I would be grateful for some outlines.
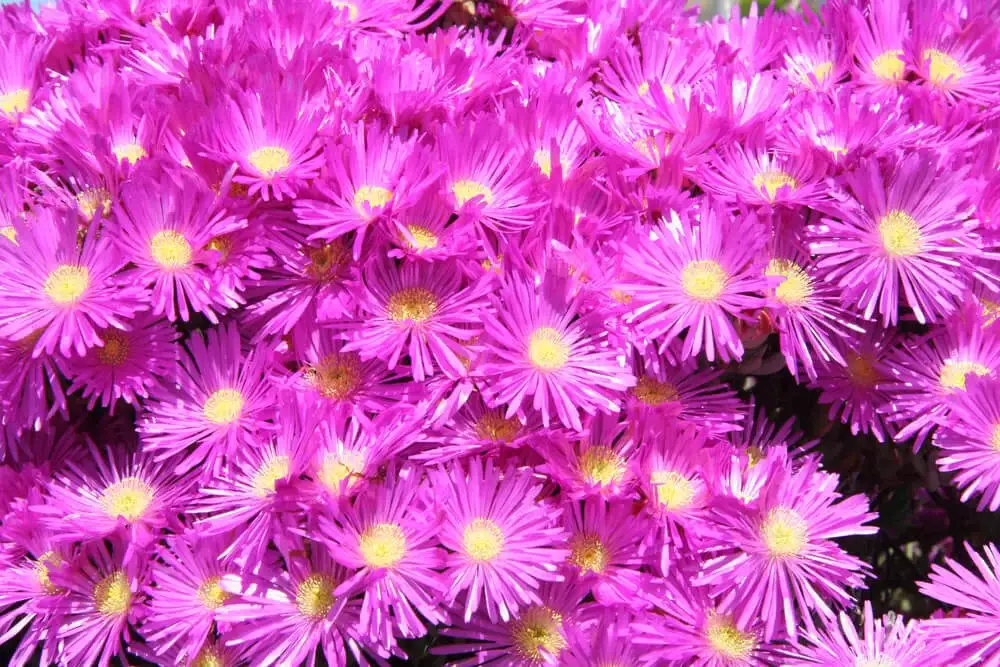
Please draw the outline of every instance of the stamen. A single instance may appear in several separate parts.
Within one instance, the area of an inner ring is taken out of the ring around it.
[[[534,331],[529,341],[528,355],[531,362],[537,369],[544,371],[552,371],[562,369],[569,360],[571,348],[564,340],[562,335],[557,329],[549,327],[540,327]]]
[[[219,389],[209,396],[203,408],[203,414],[208,420],[216,424],[223,425],[230,424],[238,420],[241,415],[244,404],[244,397],[237,389]]]
[[[505,540],[502,530],[494,521],[486,518],[476,518],[467,525],[463,533],[463,547],[467,555],[473,560],[479,562],[488,562],[493,560],[502,552]]]

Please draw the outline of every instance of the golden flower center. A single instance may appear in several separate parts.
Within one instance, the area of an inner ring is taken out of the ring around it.
[[[439,245],[439,238],[434,232],[427,228],[422,226],[410,224],[405,227],[410,237],[404,238],[405,244],[412,249],[419,251],[434,249]]]
[[[961,64],[952,56],[942,51],[935,49],[927,49],[922,52],[922,57],[925,61],[929,61],[929,79],[933,82],[939,84],[947,82],[956,82],[960,79],[965,76],[965,71]]]
[[[990,442],[991,446],[996,452],[1000,453],[1000,421],[999,423],[994,424],[991,431],[991,435]]]
[[[467,525],[463,532],[463,548],[466,554],[473,560],[479,562],[488,562],[493,560],[502,552],[505,542],[505,538],[501,529],[495,522],[487,518],[476,518]]]
[[[271,177],[283,172],[290,166],[290,154],[286,149],[276,146],[266,146],[257,149],[250,153],[249,158],[250,164],[262,175],[266,177]]]
[[[359,475],[363,472],[365,464],[365,458],[363,453],[359,451],[348,450],[339,454],[331,452],[325,454],[317,474],[321,482],[333,493],[339,493],[343,482],[353,476]],[[348,482],[348,488],[354,482]]]
[[[286,455],[275,455],[266,460],[255,472],[251,480],[251,484],[257,496],[264,497],[274,492],[277,481],[288,478],[290,470],[290,457]]]
[[[49,566],[58,566],[63,563],[63,559],[56,553],[51,550],[42,554],[33,564],[33,570],[39,585],[47,595],[52,595],[61,591],[61,588],[52,583],[50,576]]]
[[[361,384],[362,374],[360,358],[357,354],[350,353],[342,354],[334,353],[325,357],[317,365],[307,368],[304,375],[308,383],[314,387],[321,395],[331,400],[345,400],[351,397]]]
[[[309,276],[318,281],[324,281],[335,277],[341,267],[348,263],[350,255],[348,249],[342,242],[337,241],[333,243],[323,245],[317,248],[313,248],[308,251],[310,263],[305,269]]]
[[[633,391],[636,399],[645,404],[652,407],[656,407],[669,402],[677,401],[680,397],[678,389],[672,384],[658,381],[654,378],[649,376],[643,376],[638,381]]]
[[[775,287],[775,298],[783,304],[790,307],[804,305],[813,293],[813,280],[801,266],[789,259],[771,259],[765,270],[765,275],[771,277],[781,277],[785,279]]]
[[[17,238],[17,233],[16,228],[12,225],[7,225],[3,226],[0,226],[0,235],[6,238],[15,245],[19,245]]]
[[[112,147],[112,151],[116,158],[121,162],[127,161],[135,165],[140,160],[147,157],[148,153],[141,144],[134,142],[118,144]]]
[[[399,290],[391,296],[387,305],[388,314],[391,319],[398,322],[407,321],[418,323],[424,322],[434,315],[438,307],[437,296],[431,291],[425,288],[417,287],[411,287]]]
[[[580,569],[582,573],[593,572],[599,574],[604,572],[610,560],[610,553],[598,536],[591,534],[578,534],[571,539],[569,544],[571,552],[569,561]]]
[[[587,483],[602,486],[607,486],[611,484],[620,482],[624,477],[626,469],[625,460],[617,452],[606,446],[592,446],[582,453],[579,460],[579,468],[583,478]]]
[[[557,329],[550,327],[540,327],[534,331],[529,340],[528,353],[529,360],[538,370],[549,371],[559,370],[564,367],[569,360],[571,348],[564,340],[562,335]]]
[[[377,213],[379,209],[385,207],[393,198],[393,192],[385,187],[365,185],[357,189],[354,195],[353,201],[356,211],[363,216],[369,213]]]
[[[227,235],[220,235],[211,239],[205,247],[209,250],[214,250],[220,254],[220,259],[224,261],[228,258],[233,246],[233,240],[231,236]]]
[[[85,267],[80,265],[64,264],[56,267],[46,278],[43,285],[43,292],[55,303],[61,305],[67,305],[75,303],[83,296],[90,284],[90,277],[89,270]]]
[[[769,199],[773,201],[776,197],[777,193],[781,188],[786,187],[793,189],[798,187],[797,180],[789,174],[779,169],[768,169],[755,175],[752,182],[755,189],[759,190],[763,188]]]
[[[394,523],[381,523],[368,527],[360,537],[359,546],[363,559],[368,566],[374,568],[387,568],[392,567],[402,560],[406,553],[406,537],[399,525]]]
[[[886,214],[878,223],[878,232],[883,248],[890,257],[900,258],[916,255],[922,250],[924,241],[923,234],[918,224],[914,218],[902,210],[893,210]]]
[[[879,374],[874,365],[875,361],[871,355],[863,354],[849,353],[847,356],[847,374],[852,383],[856,386],[863,388],[871,388],[875,386],[880,378]]]
[[[833,63],[829,61],[825,61],[817,64],[811,68],[811,72],[819,84],[822,84],[829,76],[832,72],[833,68]]]
[[[206,646],[200,650],[191,664],[191,667],[227,667],[222,653],[217,646]]]
[[[106,366],[117,367],[123,364],[128,358],[130,346],[129,339],[124,333],[112,330],[103,333],[103,346],[96,348],[96,355],[100,363]]]
[[[451,189],[459,207],[478,197],[482,198],[482,202],[488,205],[492,204],[494,200],[494,193],[489,187],[476,181],[466,179],[462,179],[452,183]]]
[[[686,264],[681,273],[681,287],[687,296],[698,301],[709,302],[716,300],[725,289],[729,276],[723,267],[717,262],[713,260],[695,260]]]
[[[480,439],[495,442],[510,442],[517,436],[521,429],[521,423],[515,418],[506,419],[500,414],[493,412],[486,412],[477,421],[475,427],[476,434]]]
[[[877,77],[883,80],[893,82],[901,79],[904,72],[905,64],[902,58],[903,52],[901,49],[892,49],[884,52],[875,57],[871,64],[872,73]]]
[[[541,148],[536,150],[533,156],[534,163],[545,177],[551,177],[552,169],[552,153],[551,149]],[[570,171],[572,164],[568,158],[563,157],[560,159],[561,173],[565,176]]]
[[[192,246],[182,234],[174,230],[162,230],[153,236],[150,243],[150,254],[154,261],[165,269],[178,269],[186,267],[192,258]]]
[[[543,606],[531,606],[513,623],[512,638],[516,651],[523,659],[540,662],[557,658],[568,645],[564,634],[562,616],[553,610]]]
[[[112,518],[122,517],[129,521],[134,521],[142,517],[154,499],[154,490],[147,482],[137,477],[125,477],[105,488],[100,497],[99,503],[105,514]]]
[[[26,88],[20,88],[12,91],[0,94],[0,110],[7,116],[12,118],[26,111],[30,104],[30,90]]]
[[[752,633],[740,631],[735,625],[730,617],[712,613],[709,617],[705,629],[705,636],[713,650],[720,656],[732,660],[748,660],[751,656],[757,645],[756,639]]]
[[[761,527],[761,537],[768,552],[773,558],[780,558],[793,557],[801,554],[808,544],[808,525],[798,512],[789,508],[780,507],[770,510]]]
[[[94,587],[92,596],[96,608],[100,613],[109,616],[123,616],[129,611],[132,600],[132,594],[129,581],[124,571],[118,570],[99,581]]]
[[[990,369],[984,365],[975,361],[961,360],[947,360],[942,367],[939,376],[940,385],[947,390],[966,389],[966,379],[970,372],[980,377],[982,377],[990,374]]]
[[[334,9],[341,11],[346,11],[349,20],[354,21],[358,18],[359,12],[358,7],[352,2],[345,0],[331,0],[331,4]]]
[[[314,573],[302,580],[296,588],[295,603],[300,614],[309,619],[316,620],[326,618],[333,607],[336,599],[334,593],[337,583],[330,575]]]
[[[207,610],[215,610],[224,604],[232,596],[220,586],[221,576],[212,576],[204,581],[197,591],[197,597]]]
[[[693,504],[696,493],[696,487],[690,478],[676,471],[659,470],[651,473],[651,482],[656,490],[656,497],[659,504],[669,511],[680,511],[688,508]]]
[[[206,401],[203,408],[203,415],[211,422],[220,425],[231,424],[240,418],[244,405],[244,397],[238,390],[230,388],[218,390],[211,394]]]
[[[87,221],[91,221],[96,215],[99,209],[105,217],[109,214],[112,202],[108,191],[102,188],[90,188],[78,192],[76,196],[77,207],[79,212]]]

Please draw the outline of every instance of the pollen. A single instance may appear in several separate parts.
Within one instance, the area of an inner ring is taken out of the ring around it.
[[[463,206],[477,197],[481,198],[484,204],[489,205],[493,203],[494,199],[494,193],[489,187],[476,181],[466,179],[462,179],[454,182],[451,187],[452,192],[459,207]]]
[[[207,610],[214,610],[222,606],[232,595],[226,591],[220,586],[221,577],[217,576],[212,576],[204,581],[197,591],[197,597]]]
[[[349,21],[354,21],[358,18],[359,12],[358,8],[354,3],[343,0],[331,0],[331,4],[333,8],[342,12],[346,10]]]
[[[637,88],[636,92],[640,97],[644,97],[649,94],[650,89],[652,85],[647,81],[643,81]]]
[[[257,149],[250,153],[249,158],[250,164],[262,175],[266,177],[272,177],[285,171],[290,166],[290,154],[286,149],[276,146],[266,146]]]
[[[76,196],[77,208],[79,212],[87,221],[91,221],[97,214],[99,209],[104,216],[109,215],[112,202],[108,191],[102,188],[90,188],[78,192]]]
[[[624,458],[607,446],[595,446],[589,448],[580,455],[579,468],[583,478],[588,483],[602,487],[621,482],[626,472],[626,466]]]
[[[546,178],[551,178],[552,170],[552,150],[541,148],[535,151],[533,158],[534,163]],[[563,156],[560,160],[561,173],[565,176],[571,169],[571,162]]]
[[[914,218],[902,210],[893,210],[885,215],[878,223],[878,232],[883,247],[888,255],[895,258],[908,257],[918,254],[923,248],[924,237],[920,227]]]
[[[237,389],[219,389],[209,396],[203,407],[203,414],[211,422],[220,425],[225,425],[233,423],[241,416],[244,405],[244,397]]]
[[[231,236],[227,235],[221,235],[211,239],[205,247],[208,250],[212,250],[218,252],[222,261],[225,261],[228,257],[233,247],[233,240]]]
[[[819,84],[821,84],[831,75],[833,68],[833,63],[829,61],[821,62],[812,67],[811,72]]]
[[[959,389],[964,391],[966,388],[966,379],[970,372],[980,377],[982,377],[990,374],[990,369],[982,364],[974,361],[962,360],[947,360],[942,367],[939,376],[940,385],[947,390],[952,390]]]
[[[463,548],[466,554],[473,560],[479,562],[489,562],[496,558],[502,552],[505,542],[504,534],[498,525],[489,518],[476,518],[467,525],[463,532]]]
[[[343,243],[338,241],[333,243],[323,245],[317,248],[313,248],[308,251],[309,263],[306,269],[306,273],[315,280],[322,282],[328,281],[337,275],[341,267],[345,266],[349,260],[349,251]]]
[[[687,296],[698,301],[709,302],[715,301],[725,289],[729,276],[720,264],[713,260],[695,260],[688,263],[681,272],[681,287]]]
[[[302,580],[297,587],[295,597],[295,604],[300,614],[307,618],[315,620],[326,618],[333,607],[336,599],[334,593],[337,582],[330,575],[314,573]]]
[[[359,356],[353,353],[340,354],[334,353],[325,357],[317,364],[307,369],[304,375],[307,382],[326,398],[335,401],[346,400],[352,397],[361,384],[362,376],[361,364]]]
[[[571,552],[569,561],[580,569],[582,573],[593,572],[599,574],[604,572],[609,562],[610,554],[608,550],[601,541],[598,536],[590,534],[578,534],[571,539],[569,545]]]
[[[156,233],[152,238],[150,244],[150,253],[153,260],[163,268],[168,270],[182,268],[188,265],[192,256],[192,246],[182,234],[174,230],[163,230]]]
[[[847,373],[848,377],[855,386],[862,388],[874,388],[880,379],[880,376],[874,365],[874,360],[871,355],[863,354],[849,354],[846,359],[847,363]]]
[[[93,598],[95,606],[100,613],[109,616],[123,616],[129,611],[132,600],[132,594],[129,581],[123,570],[117,570],[96,584],[93,590]]]
[[[13,118],[27,110],[30,104],[30,90],[26,88],[20,88],[0,95],[0,110],[9,117]]]
[[[437,312],[438,303],[436,295],[426,288],[412,287],[402,289],[393,294],[387,305],[387,310],[390,318],[396,322],[411,321],[417,323],[425,322]]]
[[[8,225],[4,226],[0,226],[0,235],[6,238],[15,245],[18,245],[16,228],[12,225]]]
[[[858,658],[853,667],[899,667],[899,663],[893,658],[886,656],[875,656],[871,657]]]
[[[137,477],[126,477],[108,486],[103,492],[99,500],[100,506],[107,516],[113,518],[122,517],[129,521],[135,521],[143,516],[154,498],[153,488],[145,481]]]
[[[291,462],[289,457],[285,455],[277,455],[269,458],[256,470],[251,480],[251,484],[257,496],[264,497],[275,491],[276,481],[288,478]]]
[[[929,61],[928,75],[931,81],[937,84],[942,84],[948,82],[956,82],[965,75],[964,67],[952,56],[942,51],[935,49],[927,49],[923,51],[922,57],[924,61]]]
[[[216,646],[206,646],[200,650],[191,664],[191,667],[227,667],[222,653]]]
[[[61,588],[51,582],[49,566],[60,566],[63,562],[62,558],[56,553],[51,550],[42,554],[34,563],[33,567],[35,575],[39,585],[46,594],[53,595],[61,591]]]
[[[385,207],[393,198],[393,192],[385,187],[364,185],[356,190],[353,201],[356,211],[362,215],[367,215],[370,213],[377,213],[378,210]]]
[[[502,415],[495,412],[485,412],[477,421],[475,427],[476,434],[480,439],[495,442],[511,442],[519,433],[521,429],[521,422],[515,418],[505,419]]]
[[[531,362],[537,369],[544,371],[552,371],[562,369],[569,360],[571,349],[558,330],[550,327],[540,327],[534,331],[529,340],[528,355]]]
[[[105,366],[116,367],[121,366],[128,359],[130,347],[129,339],[124,333],[112,330],[103,333],[103,346],[96,348],[96,355],[99,362]]]
[[[705,635],[709,644],[718,655],[726,659],[744,661],[750,659],[757,645],[756,639],[752,633],[740,631],[729,617],[712,613],[706,622]]]
[[[798,263],[785,259],[771,259],[765,270],[765,275],[771,277],[784,277],[783,281],[775,288],[775,297],[783,304],[791,307],[804,305],[813,293],[813,280]]]
[[[651,473],[651,482],[656,490],[656,496],[658,503],[668,511],[681,511],[688,508],[693,504],[696,493],[695,485],[687,476],[675,471],[658,470]]]
[[[118,144],[112,147],[112,151],[116,158],[121,162],[129,161],[132,164],[136,164],[142,159],[147,157],[148,153],[141,144],[134,142]]]
[[[771,510],[761,526],[761,537],[768,552],[773,558],[782,558],[799,556],[808,544],[808,525],[798,512],[789,508],[779,507]]]
[[[1000,453],[1000,422],[993,424],[991,432],[990,442],[991,446],[996,452]]]
[[[644,376],[639,379],[633,392],[637,400],[644,404],[652,407],[656,407],[666,403],[678,401],[680,397],[678,389],[672,384],[658,381],[652,377],[648,376]]]
[[[347,489],[357,480],[349,478],[360,476],[365,466],[365,455],[359,451],[348,450],[341,453],[328,452],[324,455],[317,475],[320,481],[333,493],[339,493],[344,480],[348,480]]]
[[[901,49],[892,49],[884,52],[874,58],[871,64],[872,73],[877,77],[885,81],[895,82],[901,80],[904,72],[905,64],[902,58],[903,52]]]
[[[396,565],[405,556],[407,547],[406,537],[399,525],[394,523],[382,523],[369,526],[360,537],[359,546],[362,557],[368,566],[374,568],[390,568]]]
[[[44,292],[54,303],[61,305],[67,305],[75,303],[83,296],[89,286],[90,277],[89,270],[85,267],[80,265],[64,264],[56,267],[46,278],[43,285]]]
[[[798,183],[796,179],[786,172],[776,169],[767,169],[754,176],[753,181],[753,187],[759,191],[762,187],[772,202],[775,199],[779,190],[782,188],[787,187],[793,190],[798,187]]]
[[[426,250],[430,250],[438,247],[439,243],[439,237],[432,231],[425,227],[411,224],[406,227],[409,236],[404,237],[404,241],[408,247],[419,252]]]
[[[517,652],[523,659],[539,663],[548,662],[557,657],[568,645],[563,630],[563,620],[561,615],[545,606],[531,606],[513,623],[512,638]]]

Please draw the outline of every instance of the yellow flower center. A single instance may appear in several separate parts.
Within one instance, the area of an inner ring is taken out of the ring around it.
[[[490,562],[502,552],[505,542],[503,532],[495,522],[486,518],[476,518],[467,525],[463,532],[463,547],[466,554],[472,559],[478,562]]]
[[[265,497],[269,494],[274,492],[277,481],[288,477],[290,469],[290,457],[283,455],[277,455],[271,457],[262,464],[253,475],[251,482],[254,491],[257,496]]]
[[[546,177],[551,177],[552,169],[552,155],[550,149],[541,148],[535,151],[533,158],[534,163]],[[564,177],[570,171],[571,163],[565,156],[560,159],[561,171]]]
[[[958,360],[947,360],[942,367],[939,376],[940,385],[947,390],[966,389],[966,379],[969,373],[973,373],[978,376],[982,377],[990,374],[990,369],[982,364],[974,361]]]
[[[124,333],[112,330],[103,333],[103,346],[96,348],[96,354],[99,362],[104,365],[113,367],[117,367],[123,364],[128,358],[130,346],[128,337]]]
[[[714,301],[724,290],[729,276],[720,264],[713,260],[695,260],[688,263],[681,272],[681,286],[685,294],[692,299],[708,302]]]
[[[15,245],[19,245],[17,239],[17,233],[16,228],[12,225],[8,225],[4,226],[0,226],[0,235],[6,238]]]
[[[633,392],[637,400],[649,406],[654,407],[679,400],[680,396],[676,387],[670,383],[660,382],[649,376],[644,376],[639,379]]]
[[[528,355],[531,362],[537,369],[545,371],[559,370],[565,366],[569,359],[571,350],[570,346],[566,343],[558,330],[550,327],[540,327],[534,331],[529,340]]]
[[[30,104],[30,90],[26,88],[20,88],[0,95],[0,110],[7,116],[12,118],[26,111]]]
[[[651,481],[656,490],[657,502],[669,511],[678,511],[686,509],[692,505],[696,494],[696,487],[689,478],[679,472],[662,470],[651,473]]]
[[[215,610],[224,604],[231,596],[231,595],[220,586],[221,577],[217,576],[213,576],[205,580],[198,589],[197,596],[204,607],[210,610]]]
[[[100,613],[109,616],[118,616],[125,615],[130,608],[132,600],[132,594],[129,580],[123,571],[117,570],[96,584],[93,590],[93,598],[95,606]]]
[[[344,400],[350,398],[361,384],[362,375],[360,357],[356,354],[350,353],[342,354],[334,353],[327,356],[314,366],[307,369],[304,375],[307,382],[314,387],[323,396],[331,400]]]
[[[331,0],[331,4],[335,10],[346,11],[349,21],[355,21],[359,14],[358,7],[352,2],[345,0]]]
[[[806,303],[809,298],[813,293],[813,282],[811,277],[796,263],[786,259],[771,259],[765,271],[765,275],[771,277],[777,276],[785,278],[775,289],[775,298],[786,306],[800,306]]]
[[[412,287],[402,289],[392,295],[387,305],[387,310],[390,318],[395,321],[412,321],[418,323],[426,321],[435,314],[438,304],[436,294],[425,288]]]
[[[324,456],[318,472],[319,479],[332,493],[339,493],[343,481],[353,476],[358,476],[363,472],[365,464],[365,456],[361,451],[347,450],[340,453],[327,452]],[[356,480],[348,481],[348,489]]]
[[[862,355],[854,353],[847,354],[847,375],[854,385],[863,388],[870,388],[875,386],[880,378],[879,374],[875,368],[874,363],[874,359],[869,355]]]
[[[409,234],[409,238],[404,238],[404,242],[412,249],[419,251],[434,249],[439,245],[439,238],[434,232],[427,228],[422,226],[410,224],[406,228]]]
[[[983,314],[986,319],[985,326],[994,323],[1000,316],[1000,303],[981,297],[979,297],[980,306]]]
[[[386,206],[393,198],[393,192],[385,187],[365,185],[357,189],[354,196],[354,206],[357,212],[362,215],[366,215],[368,211],[375,213],[380,209]]]
[[[42,554],[33,564],[34,573],[40,586],[46,594],[51,595],[58,593],[61,589],[53,583],[50,578],[49,565],[58,566],[62,564],[63,560],[58,554],[52,551],[49,551]]]
[[[819,84],[822,84],[831,73],[833,69],[833,63],[829,61],[825,61],[817,64],[811,69],[811,72]]]
[[[335,277],[341,267],[348,263],[350,255],[348,249],[342,242],[339,241],[308,250],[310,262],[306,269],[307,273],[314,279],[322,282]]]
[[[244,397],[237,389],[219,389],[209,396],[203,407],[203,415],[211,422],[220,425],[226,425],[237,421],[241,415],[244,404]]]
[[[610,554],[608,550],[596,535],[586,534],[578,534],[571,539],[569,544],[571,552],[569,561],[580,569],[582,573],[593,572],[599,574],[604,572],[609,562]]]
[[[475,426],[476,434],[480,439],[495,442],[510,442],[517,436],[521,429],[521,423],[515,418],[506,419],[500,414],[493,412],[486,412],[480,417]]]
[[[919,253],[923,247],[923,234],[916,220],[904,211],[894,210],[885,215],[878,224],[878,230],[881,242],[887,254],[891,257],[908,257]]]
[[[463,179],[454,182],[451,187],[452,192],[459,207],[463,206],[468,202],[477,197],[481,197],[483,202],[487,205],[491,205],[494,200],[494,194],[488,186],[472,180]]]
[[[206,246],[206,249],[219,252],[221,260],[225,261],[228,257],[233,247],[233,239],[228,235],[221,235],[211,239]]]
[[[121,162],[127,161],[135,165],[140,160],[147,157],[148,153],[141,144],[134,142],[129,143],[119,144],[113,146],[112,151],[116,158]]]
[[[620,482],[624,477],[626,469],[625,460],[616,452],[607,446],[595,446],[589,448],[580,455],[579,468],[583,478],[587,483],[602,486],[607,486],[611,484]]]
[[[153,236],[150,243],[150,252],[154,261],[165,269],[178,269],[187,266],[192,256],[192,246],[182,234],[174,230],[162,230]]]
[[[892,49],[884,52],[874,58],[871,65],[872,73],[877,77],[886,81],[897,81],[901,79],[904,72],[905,64],[902,58],[903,52],[901,49]]]
[[[567,647],[567,642],[563,632],[563,621],[561,615],[544,606],[531,606],[513,623],[512,632],[512,638],[517,652],[523,659],[541,662],[558,656]]]
[[[776,169],[769,169],[755,175],[753,179],[753,187],[759,191],[762,187],[770,200],[774,200],[779,189],[787,186],[791,189],[797,188],[798,184],[796,179],[786,172]]]
[[[306,618],[316,620],[326,618],[333,607],[336,599],[334,593],[337,582],[329,575],[314,573],[302,580],[297,586],[295,598],[295,604],[300,614]]]
[[[266,177],[271,177],[283,172],[290,166],[290,154],[286,149],[276,146],[266,146],[257,149],[250,153],[249,158],[250,164],[262,175]]]
[[[875,657],[859,658],[855,661],[854,667],[899,667],[899,663],[895,659],[885,656],[879,656]]]
[[[361,536],[359,546],[363,559],[368,566],[374,568],[387,568],[392,567],[402,560],[406,553],[406,537],[399,525],[392,523],[381,523],[368,527]]]
[[[54,303],[61,305],[68,305],[77,302],[83,295],[89,286],[90,273],[86,267],[79,265],[64,264],[56,267],[46,278],[43,285],[44,292]]]
[[[191,667],[227,667],[222,653],[217,646],[207,646],[201,649],[191,664]]]
[[[116,518],[120,516],[129,521],[134,521],[142,517],[154,499],[154,490],[148,483],[137,477],[126,477],[108,486],[102,493],[99,502],[102,509],[109,517]]]
[[[929,77],[932,82],[939,84],[947,82],[956,82],[965,75],[964,69],[960,63],[950,55],[937,49],[927,49],[923,51],[922,57],[925,61],[929,59]]]
[[[761,527],[761,537],[770,555],[774,558],[782,558],[798,556],[805,549],[808,543],[808,525],[798,512],[787,508],[779,507],[771,510],[768,514]]]
[[[109,214],[112,203],[108,191],[102,188],[90,188],[79,192],[76,196],[77,207],[79,212],[87,221],[91,221],[96,215],[99,209],[105,217]]]
[[[709,617],[706,625],[705,636],[713,650],[721,657],[733,660],[748,660],[756,648],[757,642],[753,634],[740,631],[729,617],[712,613]]]

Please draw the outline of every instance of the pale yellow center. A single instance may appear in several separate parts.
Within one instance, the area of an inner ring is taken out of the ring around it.
[[[192,258],[192,247],[185,237],[180,233],[174,230],[162,230],[153,236],[150,243],[150,252],[154,261],[165,269],[172,270],[186,267]]]
[[[966,389],[966,378],[971,373],[981,377],[985,376],[990,374],[990,369],[982,364],[974,361],[960,360],[947,360],[942,367],[939,376],[939,380],[942,387],[947,390]]]
[[[191,664],[191,667],[227,667],[222,653],[216,646],[207,646],[201,649]]]
[[[753,634],[740,631],[729,617],[712,613],[709,618],[706,625],[705,634],[709,644],[719,656],[732,660],[748,660],[752,655],[757,643]]]
[[[26,111],[30,104],[30,90],[25,88],[20,88],[6,93],[0,94],[0,110],[7,116],[12,118]]]
[[[871,66],[872,72],[876,77],[884,80],[893,82],[901,79],[904,72],[905,64],[902,58],[903,51],[899,49],[894,49],[885,51],[872,60]]]
[[[123,364],[128,358],[130,346],[128,337],[123,333],[113,330],[109,330],[103,334],[103,346],[96,348],[96,355],[100,363],[107,366],[117,367]]]
[[[400,526],[394,523],[381,523],[368,527],[360,537],[359,548],[366,564],[373,568],[390,568],[397,564],[406,555],[406,537]]]
[[[12,225],[8,225],[4,226],[0,226],[0,236],[6,238],[15,245],[19,245],[17,238],[17,233],[16,228]]]
[[[592,572],[599,574],[604,572],[610,560],[610,553],[598,536],[591,534],[578,534],[571,539],[569,545],[571,552],[569,562],[578,567],[583,573]]]
[[[102,188],[90,188],[78,192],[76,196],[77,208],[81,215],[88,221],[93,220],[99,209],[105,217],[109,214],[112,202],[108,191]]]
[[[339,454],[328,451],[324,456],[318,474],[320,481],[333,493],[339,493],[344,480],[360,475],[364,471],[365,461],[364,454],[359,451],[347,450]],[[346,484],[348,489],[357,480],[353,479]]]
[[[308,250],[310,262],[305,271],[314,279],[321,282],[329,280],[336,276],[340,268],[348,262],[350,255],[348,250],[342,242],[338,241]]]
[[[551,150],[541,148],[535,151],[533,158],[534,163],[545,177],[551,177],[552,169],[552,159]],[[564,177],[570,171],[571,163],[566,157],[560,159],[561,171]]]
[[[286,479],[289,474],[291,461],[289,457],[285,455],[277,455],[271,457],[262,464],[255,472],[251,481],[251,485],[254,489],[254,493],[258,496],[264,497],[275,491],[276,483],[279,480]]]
[[[761,537],[770,555],[774,558],[780,558],[793,557],[801,554],[808,544],[808,525],[798,512],[788,508],[778,507],[769,512],[761,527]]]
[[[753,181],[753,187],[759,191],[762,187],[767,194],[769,199],[773,201],[781,188],[787,187],[794,190],[798,185],[797,180],[789,174],[783,171],[776,169],[768,169],[754,176]]]
[[[875,368],[874,363],[874,359],[869,355],[862,355],[854,353],[849,353],[846,358],[847,364],[847,372],[848,376],[854,385],[863,388],[870,388],[875,386],[880,379],[879,374]]]
[[[463,547],[466,554],[473,560],[479,562],[489,562],[498,556],[503,549],[505,539],[502,530],[494,521],[486,518],[476,518],[467,525],[463,532]]]
[[[771,259],[765,271],[765,275],[771,277],[784,277],[783,281],[775,288],[775,298],[786,306],[800,306],[805,304],[813,293],[813,282],[811,277],[805,272],[803,268],[794,262],[786,259]]]
[[[326,618],[335,603],[335,597],[336,581],[329,575],[314,573],[302,580],[297,586],[295,598],[295,604],[300,614],[309,619],[316,620]]]
[[[412,287],[402,289],[391,296],[387,305],[387,310],[390,318],[396,322],[409,321],[419,323],[427,320],[434,315],[437,310],[438,304],[436,294],[425,288]]]
[[[250,153],[249,157],[249,161],[254,168],[262,175],[266,177],[271,177],[283,172],[290,166],[290,154],[286,149],[276,146],[266,146],[257,149]]]
[[[937,49],[925,49],[922,55],[924,61],[929,60],[929,77],[931,81],[935,83],[956,82],[964,76],[965,72],[961,64],[954,58],[950,55]]]
[[[409,237],[404,238],[405,243],[412,249],[419,251],[434,249],[439,245],[439,238],[434,232],[427,228],[422,226],[410,224],[406,228],[409,234]]]
[[[859,657],[855,662],[854,667],[899,667],[899,663],[894,659],[887,656],[879,656],[875,657]]]
[[[652,407],[656,407],[669,402],[677,401],[680,397],[678,389],[672,384],[664,382],[660,382],[650,376],[643,376],[638,381],[633,391],[636,399],[645,404]]]
[[[109,517],[116,518],[120,516],[129,521],[134,521],[142,517],[154,499],[154,490],[148,483],[137,477],[126,477],[108,486],[102,493],[99,502],[102,509]]]
[[[51,550],[42,554],[34,563],[33,567],[34,573],[40,586],[46,594],[51,595],[58,593],[62,590],[52,582],[50,576],[49,566],[58,566],[63,563],[63,559],[56,553]]]
[[[120,616],[126,614],[130,608],[132,599],[129,580],[123,571],[119,570],[109,575],[96,584],[93,590],[93,600],[98,611],[107,616]]]
[[[203,413],[206,418],[213,423],[221,425],[230,424],[238,420],[241,415],[244,404],[244,397],[237,389],[219,389],[209,396],[203,407]]]
[[[890,257],[909,257],[917,254],[923,249],[923,234],[916,220],[904,211],[894,210],[886,214],[878,223],[878,231],[883,248]]]
[[[607,486],[611,484],[620,482],[624,477],[626,470],[625,460],[616,452],[607,446],[592,446],[580,455],[579,468],[583,478],[587,483],[602,486]]]
[[[56,267],[46,278],[43,285],[44,292],[54,303],[61,305],[68,305],[77,302],[84,294],[89,286],[90,273],[86,266],[65,264]]]
[[[452,192],[459,206],[463,206],[468,202],[477,197],[481,197],[483,202],[487,205],[491,205],[494,200],[494,194],[488,186],[472,180],[463,179],[454,182],[451,187]]]
[[[681,286],[685,294],[692,299],[707,302],[714,301],[724,290],[729,277],[727,273],[719,263],[713,260],[695,260],[688,263],[681,272]]]
[[[678,511],[686,509],[692,505],[696,494],[696,488],[691,479],[676,471],[659,470],[651,473],[651,482],[655,489],[658,503],[669,511]]]
[[[112,148],[112,152],[120,162],[127,161],[135,165],[140,160],[147,157],[148,153],[141,144],[133,142],[131,143],[117,144]]]
[[[562,616],[549,608],[542,606],[531,606],[513,623],[512,636],[515,649],[519,656],[526,660],[540,662],[553,658],[557,658],[567,645],[563,630]]]
[[[361,384],[362,376],[361,364],[359,356],[353,353],[340,354],[334,353],[324,358],[317,364],[307,369],[304,374],[306,381],[316,389],[322,396],[331,400],[345,400],[351,397]]]
[[[825,61],[817,64],[811,69],[811,72],[819,84],[822,84],[831,73],[833,69],[833,63],[829,61]]]
[[[528,353],[529,360],[537,369],[545,371],[553,371],[563,368],[569,360],[571,349],[558,330],[550,327],[540,327],[534,331],[529,340]]]
[[[494,412],[485,412],[478,420],[475,426],[476,434],[480,439],[495,442],[510,442],[517,436],[521,428],[521,423],[515,418],[506,419],[501,415]]]
[[[224,261],[227,259],[233,247],[233,240],[231,236],[227,235],[220,235],[222,236],[213,237],[206,246],[206,249],[215,251],[220,254],[220,259]]]
[[[331,0],[331,4],[333,8],[342,12],[346,10],[349,21],[354,21],[358,18],[359,12],[358,7],[352,2],[345,0]]]
[[[354,196],[354,206],[359,214],[365,215],[369,212],[376,213],[393,199],[393,192],[385,187],[365,185],[357,189]]]
[[[199,600],[206,609],[214,610],[222,606],[232,595],[226,591],[220,586],[221,577],[217,576],[213,576],[204,581],[197,591],[197,596]]]

